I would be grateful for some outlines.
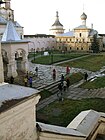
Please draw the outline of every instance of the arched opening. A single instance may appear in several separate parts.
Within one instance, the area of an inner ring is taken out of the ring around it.
[[[15,58],[17,70],[18,74],[21,72],[24,72],[23,63],[24,59],[25,61],[26,54],[24,50],[23,49],[19,49],[15,51]]]

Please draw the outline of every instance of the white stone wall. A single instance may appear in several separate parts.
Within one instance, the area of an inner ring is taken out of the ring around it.
[[[36,97],[31,98],[20,104],[0,114],[0,140],[36,140],[37,137],[36,132],[36,126],[35,128],[36,120],[36,109],[35,105],[38,103],[40,96],[36,96]]]
[[[54,38],[46,38],[42,37],[44,38],[37,37],[39,38],[32,37],[34,38],[25,38],[25,40],[30,40],[29,47],[29,52],[33,52],[35,48],[35,51],[44,51],[45,49],[49,49],[56,46],[56,39]]]
[[[74,136],[70,135],[72,136],[68,135],[58,134],[50,133],[44,132],[46,133],[42,132],[40,133],[38,138],[40,139],[38,140],[86,140],[86,138],[84,137]]]

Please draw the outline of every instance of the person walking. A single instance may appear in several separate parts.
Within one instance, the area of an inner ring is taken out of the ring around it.
[[[69,74],[70,72],[70,67],[68,65],[66,68],[66,74]]]
[[[62,91],[63,87],[61,83],[58,85],[59,92],[62,96]]]
[[[63,87],[64,91],[66,91],[67,85],[67,83],[64,79],[63,83]]]
[[[67,91],[70,85],[70,80],[68,76],[66,80],[67,84]]]
[[[53,80],[56,80],[56,71],[57,70],[53,69]]]
[[[28,78],[27,77],[24,77],[24,84],[27,88]]]
[[[87,71],[84,76],[85,81],[87,81],[88,76]]]
[[[30,75],[29,80],[29,84],[31,88],[32,86],[32,77]]]
[[[64,76],[62,73],[61,78],[61,83],[63,87]]]
[[[36,74],[37,77],[38,75],[38,67],[35,68]]]
[[[14,77],[12,75],[10,78],[10,83],[13,84],[14,82]]]
[[[61,82],[58,86],[59,92],[58,91],[57,96],[59,101],[63,101],[62,92],[63,88]]]

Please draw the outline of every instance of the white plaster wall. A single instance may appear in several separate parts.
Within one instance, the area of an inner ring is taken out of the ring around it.
[[[34,38],[25,38],[25,40],[30,40],[29,47],[29,52],[31,52],[33,48],[34,51],[34,48],[36,52],[37,50],[40,51],[43,49],[44,50],[47,48],[52,48],[54,46],[55,48],[56,44],[56,39],[54,38],[43,38],[45,37],[41,38],[37,38],[33,37]]]
[[[36,140],[37,137],[36,132],[36,126],[35,128],[36,120],[36,108],[35,106],[39,100],[40,97],[38,96],[31,98],[27,100],[21,104],[18,105],[8,110],[7,111],[0,114],[0,140]]]
[[[80,38],[80,32],[81,34],[81,38],[82,36],[85,40],[86,42],[88,40],[88,36],[89,32],[88,30],[75,30],[75,38]]]
[[[47,133],[41,132],[39,138],[39,140],[86,140],[86,138],[85,137],[73,136],[64,135],[60,134],[49,133],[45,132]]]

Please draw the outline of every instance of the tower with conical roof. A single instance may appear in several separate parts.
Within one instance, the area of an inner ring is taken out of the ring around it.
[[[50,34],[54,35],[63,34],[64,32],[63,26],[60,22],[59,20],[58,11],[56,11],[56,19],[54,23],[51,27],[50,32]]]

